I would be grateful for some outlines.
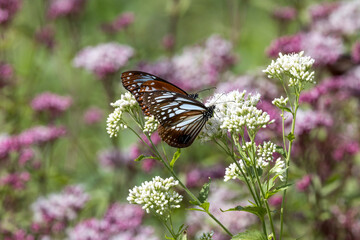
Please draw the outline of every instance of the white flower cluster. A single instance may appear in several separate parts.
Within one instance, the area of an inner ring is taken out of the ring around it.
[[[224,135],[228,132],[233,133],[238,133],[243,132],[245,127],[249,130],[256,130],[260,128],[265,128],[269,124],[273,122],[268,114],[255,107],[260,99],[260,93],[252,94],[250,93],[246,95],[246,91],[240,92],[236,90],[225,94],[216,94],[206,102],[206,106],[216,105],[214,117],[210,119],[200,135],[200,138],[204,141],[210,140],[210,139]]]
[[[226,182],[232,179],[236,179],[240,178],[241,174],[241,172],[235,163],[233,163],[229,165],[230,166],[226,168],[225,171],[224,181]],[[245,171],[243,161],[239,160],[238,162],[242,170]]]
[[[279,108],[287,107],[286,106],[287,104],[289,99],[288,98],[284,98],[282,95],[280,98],[275,98],[272,102],[272,104],[278,107]]]
[[[121,95],[121,98],[114,103],[111,103],[111,106],[115,107],[115,108],[114,112],[109,115],[107,119],[107,129],[106,127],[107,132],[110,136],[111,137],[115,136],[115,138],[120,130],[120,129],[124,129],[128,127],[127,126],[123,120],[122,118],[124,112],[129,112],[130,110],[138,105],[134,97],[129,92],[125,92],[127,93]]]
[[[271,174],[273,174],[278,175],[280,180],[284,182],[285,180],[286,165],[284,160],[279,158],[278,158],[274,166],[269,172]]]
[[[159,122],[153,117],[155,116],[149,116],[151,117],[145,116],[145,120],[146,120],[144,125],[143,132],[149,133],[150,134],[154,132],[155,130],[156,132],[157,126],[158,128]]]
[[[176,192],[171,190],[172,187],[178,185],[178,181],[175,181],[173,177],[168,178],[163,180],[160,176],[156,176],[150,181],[143,182],[141,186],[137,186],[130,190],[129,191],[129,195],[127,199],[130,203],[135,204],[140,204],[145,211],[150,214],[150,210],[155,211],[155,213],[160,215],[167,219],[170,215],[171,210],[174,208],[180,208],[179,204],[183,198],[181,195]]]
[[[257,157],[258,157],[257,161],[258,165],[264,168],[264,167],[268,166],[269,162],[271,162],[273,159],[273,153],[275,153],[276,149],[276,144],[273,143],[269,141],[270,142],[265,142],[257,147]]]
[[[306,82],[315,83],[314,78],[314,71],[310,71],[310,69],[314,63],[315,60],[309,56],[303,57],[304,52],[303,51],[297,54],[288,54],[284,55],[281,53],[279,53],[279,58],[276,59],[276,61],[273,60],[266,70],[262,70],[268,75],[269,78],[275,78],[282,79],[282,75],[285,75],[289,77],[289,87],[296,86],[300,84],[300,82]]]
[[[212,231],[208,233],[203,233],[202,236],[200,236],[199,240],[210,240],[214,239],[212,238],[214,234],[214,231]]]

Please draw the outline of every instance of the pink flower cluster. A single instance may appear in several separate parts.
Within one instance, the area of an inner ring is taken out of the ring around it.
[[[71,97],[69,96],[62,96],[49,92],[45,92],[38,95],[32,100],[31,105],[32,109],[37,112],[41,113],[42,112],[47,113],[52,117],[56,117],[60,115],[70,107],[72,103],[73,102]]]
[[[35,236],[32,235],[27,233],[26,231],[22,229],[18,229],[12,232],[11,231],[7,231],[1,228],[1,225],[0,228],[0,233],[4,240],[35,240]]]
[[[233,55],[232,44],[217,35],[213,35],[206,40],[204,44],[185,48],[181,54],[175,56],[171,59],[162,60],[154,64],[144,64],[140,66],[141,70],[156,74],[169,80],[182,88],[189,90],[204,88],[205,86],[214,85],[220,80],[220,74],[235,62],[235,56]]]
[[[89,195],[85,193],[83,188],[78,185],[73,185],[65,188],[62,192],[58,193],[53,193],[46,197],[40,197],[31,205],[31,209],[33,213],[33,223],[32,227],[33,231],[42,234],[47,234],[50,232],[61,232],[67,226],[68,222],[75,219],[80,211],[82,210],[89,199]]]
[[[101,151],[98,155],[98,159],[101,165],[106,168],[110,169],[119,168],[126,166],[131,166],[132,162],[133,164],[133,159],[132,159],[126,154],[118,149],[112,148],[109,149]]]
[[[305,175],[303,178],[296,183],[296,187],[298,191],[303,192],[307,190],[311,183],[311,179],[312,181],[311,175]]]
[[[357,154],[360,150],[360,146],[358,142],[356,141],[348,141],[350,140],[346,141],[337,146],[337,148],[333,151],[332,156],[336,161],[340,161],[344,159],[345,155],[353,155]]]
[[[104,32],[111,33],[115,33],[120,31],[126,28],[133,23],[135,18],[134,13],[130,12],[125,12],[120,15],[113,21],[109,23],[101,25]]]
[[[20,8],[21,2],[20,0],[0,0],[0,25],[4,25],[10,22],[13,18],[15,14],[18,10]]]
[[[90,107],[92,108],[87,109],[83,116],[83,121],[84,119],[85,124],[90,125],[96,124],[96,123],[100,122],[103,118],[103,112],[100,108],[94,107]]]
[[[25,187],[26,181],[27,183],[30,179],[30,174],[27,172],[17,172],[15,173],[11,173],[0,178],[0,186],[3,187],[7,186],[8,187],[17,190],[23,190]]]
[[[13,76],[13,69],[11,65],[7,63],[3,62],[0,62],[0,88],[1,88],[9,84]]]
[[[209,178],[214,179],[224,178],[224,166],[220,165],[214,165],[216,166],[207,167],[207,168],[203,167],[199,168],[194,168],[187,172],[186,177],[186,183],[187,187],[202,187],[205,183],[209,181]]]
[[[154,234],[154,230],[149,227],[140,226],[143,220],[144,212],[141,207],[136,205],[115,203],[109,207],[103,219],[94,219],[94,218],[85,220],[79,223],[72,229],[68,233],[68,240],[95,240],[118,239],[125,239],[144,240],[146,239],[155,240],[159,239]]]
[[[48,142],[51,142],[65,135],[66,131],[64,127],[48,126],[38,126],[28,129],[17,135],[10,136],[6,136],[0,139],[0,159],[6,159],[10,153],[20,151],[29,147],[33,145],[39,145],[44,144]]]
[[[273,17],[280,20],[284,21],[288,21],[296,19],[297,13],[296,9],[295,9],[291,7],[280,7],[282,8],[278,8],[273,11]]]
[[[95,74],[100,78],[104,78],[108,75],[116,73],[118,70],[126,65],[131,57],[134,55],[134,50],[129,46],[116,43],[106,43],[104,44],[100,44],[96,46],[92,47],[87,47],[82,50],[78,53],[74,59],[73,64],[76,67],[81,67]]]
[[[47,14],[48,18],[52,19],[56,19],[56,18],[69,16],[78,14],[82,11],[85,6],[86,0],[52,0],[47,11]]]
[[[332,116],[324,112],[318,111],[307,110],[307,111],[303,110],[299,109],[301,110],[298,110],[295,128],[295,133],[296,135],[300,135],[306,133],[319,126],[330,127],[333,125],[333,120]]]

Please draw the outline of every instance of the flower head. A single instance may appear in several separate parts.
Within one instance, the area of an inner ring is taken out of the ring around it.
[[[62,96],[49,92],[45,92],[38,95],[32,100],[31,105],[34,111],[39,112],[46,112],[50,114],[50,115],[54,117],[59,115],[65,111],[71,106],[72,102],[72,98],[69,96]]]
[[[0,23],[1,25],[5,25],[11,21],[15,14],[17,12],[21,5],[21,1],[19,0],[0,0]]]
[[[121,98],[114,103],[111,103],[111,106],[115,107],[115,108],[114,112],[109,115],[107,119],[107,131],[110,136],[111,137],[115,136],[116,137],[120,129],[124,129],[128,127],[123,119],[123,113],[128,112],[132,109],[138,106],[138,105],[135,99],[131,93],[127,92],[126,93],[121,95]]]
[[[92,125],[97,123],[101,121],[103,118],[103,112],[100,108],[96,107],[89,107],[91,108],[87,109],[83,116],[83,118],[84,122],[88,125]]]
[[[280,20],[285,21],[287,21],[294,20],[297,14],[297,10],[291,7],[280,7],[282,8],[278,8],[273,11],[273,17]]]
[[[101,44],[93,47],[87,47],[79,52],[72,62],[75,67],[82,67],[91,72],[95,74],[100,78],[104,78],[107,75],[116,73],[119,69],[127,64],[129,60],[134,54],[134,50],[129,46],[116,43],[107,43]]]
[[[269,78],[275,78],[282,79],[282,75],[289,76],[289,86],[297,86],[304,82],[314,83],[314,72],[311,72],[310,69],[314,63],[315,60],[310,57],[303,57],[304,52],[301,52],[297,54],[282,55],[284,54],[279,53],[279,58],[276,59],[276,61],[273,60],[266,70],[262,70],[268,75]]]
[[[102,166],[107,169],[111,169],[118,168],[129,165],[133,162],[129,155],[124,153],[118,149],[114,148],[109,148],[111,149],[104,150],[99,153],[98,156],[99,161]]]
[[[154,132],[154,130],[155,132],[157,128],[159,124],[159,123],[155,118],[154,116],[145,116],[145,122],[143,130],[144,133],[148,133],[150,134]]]
[[[183,197],[176,192],[170,189],[175,186],[178,185],[178,181],[176,181],[171,177],[166,179],[156,176],[150,181],[143,182],[141,186],[137,186],[130,190],[129,191],[129,195],[127,199],[130,203],[143,205],[143,210],[144,208],[148,214],[152,211],[166,219],[170,216],[172,209],[180,207],[179,203],[181,202]]]
[[[52,0],[49,7],[47,11],[47,16],[51,19],[56,19],[56,18],[68,16],[77,14],[81,12],[85,6],[86,0]]]
[[[288,98],[284,98],[282,95],[280,98],[275,98],[272,102],[272,104],[278,107],[278,108],[282,108],[286,107],[287,104],[289,99]]]
[[[122,30],[126,28],[133,23],[135,18],[134,13],[130,12],[125,12],[120,15],[113,21],[109,23],[103,24],[102,27],[103,31],[109,33],[115,33]]]

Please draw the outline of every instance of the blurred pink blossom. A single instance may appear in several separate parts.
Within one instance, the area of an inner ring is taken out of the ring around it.
[[[75,219],[80,211],[83,209],[86,203],[89,199],[89,196],[80,185],[76,185],[65,187],[60,193],[55,193],[51,194],[46,197],[40,197],[31,205],[31,209],[33,213],[33,217],[34,223],[40,224],[40,228],[44,229],[48,229],[53,227],[57,223],[64,223],[62,231],[66,226],[67,222]],[[61,225],[57,225],[58,228]]]
[[[5,187],[3,186],[7,186],[16,190],[23,190],[25,187],[26,181],[27,183],[30,179],[30,174],[27,172],[19,172],[15,173],[12,173],[1,177],[0,180],[0,186]]]
[[[55,45],[55,32],[53,28],[49,25],[37,30],[35,34],[35,40],[39,43],[43,45],[47,48],[49,49],[53,49]]]
[[[360,63],[360,41],[358,41],[354,43],[352,49],[352,60],[356,63]]]
[[[20,149],[20,145],[18,140],[16,136],[3,136],[0,140],[0,159],[6,159],[11,152],[17,151]]]
[[[120,31],[126,28],[131,25],[134,21],[135,17],[133,12],[125,12],[115,18],[112,22],[103,24],[102,27],[103,31],[107,33],[115,33]]]
[[[83,116],[83,118],[84,122],[88,125],[92,125],[97,123],[103,120],[103,116],[104,116],[103,112],[100,108],[96,107],[92,107],[88,109],[87,109]]]
[[[307,190],[311,183],[311,175],[305,175],[301,180],[297,181],[296,186],[297,190],[301,192],[303,192]]]
[[[266,51],[268,56],[273,58],[278,57],[278,56],[280,52],[284,54],[297,53],[301,51],[302,49],[302,35],[300,34],[295,34],[297,35],[289,36],[284,36],[279,38],[272,41],[270,45],[267,49]]]
[[[209,179],[209,178],[214,179],[224,178],[225,168],[225,167],[221,165],[214,165],[216,166],[207,167],[193,168],[189,171],[187,171],[186,178],[186,186],[189,187],[201,187],[210,180]]]
[[[313,5],[309,8],[309,12],[311,17],[313,21],[326,18],[335,10],[338,8],[339,4],[338,2],[324,2],[319,4]]]
[[[48,113],[52,118],[57,117],[60,115],[70,107],[72,103],[73,102],[71,97],[69,96],[62,96],[49,92],[45,92],[40,94],[39,94],[32,100],[31,105],[32,109],[37,112],[41,113],[42,112]]]
[[[281,195],[275,195],[271,196],[268,200],[269,204],[272,206],[277,207],[281,206],[282,202],[282,198],[283,199]]]
[[[174,48],[175,44],[175,39],[174,35],[170,34],[166,35],[162,38],[162,46],[163,46],[165,50],[172,50]]]
[[[100,78],[103,78],[108,75],[116,73],[118,70],[126,65],[131,57],[134,55],[134,49],[126,45],[122,45],[117,43],[106,43],[104,44],[100,44],[96,46],[92,47],[87,47],[80,51],[76,56],[73,61],[73,65],[78,68],[81,67],[95,74]]]
[[[142,162],[141,167],[143,171],[148,173],[152,171],[157,164],[157,161],[154,159],[146,159],[142,160]]]
[[[1,88],[9,84],[10,84],[11,80],[13,77],[13,69],[11,65],[9,64],[4,62],[0,62],[0,88]]]
[[[20,145],[20,146],[25,147],[32,145],[43,144],[49,142],[51,142],[65,135],[66,131],[65,127],[47,126],[37,126],[26,130],[21,133],[17,136],[17,139]]]
[[[23,166],[32,159],[33,159],[35,154],[33,150],[33,149],[30,148],[26,148],[22,150],[21,149],[18,160],[20,166]]]
[[[274,18],[284,21],[288,21],[293,20],[296,18],[297,13],[296,9],[295,9],[291,7],[279,7],[281,8],[276,8],[273,12],[273,14],[272,14]]]
[[[48,18],[52,19],[56,19],[56,18],[69,16],[78,14],[83,10],[85,6],[86,0],[51,0],[50,3],[47,13]]]
[[[112,148],[101,151],[98,155],[98,159],[101,165],[102,166],[108,169],[120,168],[121,167],[125,166],[129,166],[133,163],[133,159],[130,158],[128,153],[123,152],[118,149]]]
[[[337,161],[339,161],[343,160],[345,155],[353,155],[357,154],[360,150],[360,147],[358,142],[356,141],[349,141],[339,144],[333,152],[332,154],[333,158]]]
[[[307,110],[305,110],[299,109],[297,115],[296,119],[295,132],[296,135],[300,135],[308,132],[315,128],[320,126],[331,127],[333,124],[333,120],[332,116],[327,113],[319,111]],[[290,118],[288,118],[289,122]]]
[[[4,25],[10,22],[13,18],[15,14],[19,9],[21,5],[21,1],[19,0],[0,0],[0,25]]]

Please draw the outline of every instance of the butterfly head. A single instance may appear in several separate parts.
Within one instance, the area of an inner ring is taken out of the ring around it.
[[[215,105],[212,105],[207,108],[207,111],[204,112],[204,118],[207,120],[213,117],[215,108]]]

